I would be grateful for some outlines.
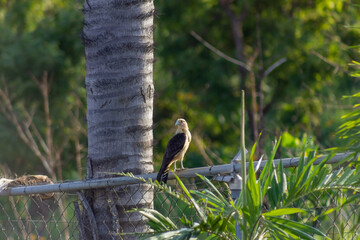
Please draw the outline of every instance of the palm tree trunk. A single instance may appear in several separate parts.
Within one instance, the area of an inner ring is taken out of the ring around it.
[[[153,116],[153,22],[154,6],[152,0],[85,0],[84,7],[85,16],[83,38],[85,46],[86,64],[87,113],[88,129],[88,145],[87,178],[97,178],[108,177],[109,173],[124,172],[131,172],[136,175],[153,172],[153,134],[152,130]],[[99,239],[121,239],[118,234],[127,231],[133,232],[145,230],[145,223],[138,214],[133,213],[129,215],[126,211],[136,206],[143,207],[151,207],[153,194],[149,186],[145,185],[134,185],[113,189],[101,189],[85,194],[95,217]]]

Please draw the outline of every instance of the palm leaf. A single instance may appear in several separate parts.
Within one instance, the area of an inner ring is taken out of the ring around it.
[[[261,196],[259,183],[257,183],[255,171],[253,162],[253,158],[257,144],[257,141],[253,146],[250,157],[249,162],[248,175],[248,179],[247,184],[249,195],[250,195],[251,201],[247,202],[247,204],[250,208],[250,213],[255,219],[260,214],[259,209],[262,204],[262,200]]]
[[[192,205],[195,209],[199,215],[199,216],[201,219],[205,219],[206,217],[205,213],[204,212],[200,207],[195,200],[191,195],[189,191],[180,179],[175,173],[174,175],[183,191],[187,197],[188,197],[192,204]]]
[[[149,222],[148,222],[151,227],[156,231],[158,232],[161,231],[165,231],[174,230],[178,229],[176,225],[170,220],[171,219],[162,215],[162,214],[155,210],[151,209],[136,209],[137,213],[138,212],[147,218],[148,218]]]
[[[276,217],[266,217],[270,220],[275,224],[279,225],[280,226],[285,230],[291,233],[295,234],[299,236],[303,239],[309,239],[314,240],[316,239],[309,234],[312,234],[317,235],[327,238],[325,239],[329,239],[326,235],[319,230],[308,225],[290,220],[282,218]]]
[[[288,215],[298,213],[302,213],[307,212],[303,209],[297,208],[280,208],[282,209],[277,209],[266,212],[262,214],[263,216],[268,217],[280,216],[284,215]]]

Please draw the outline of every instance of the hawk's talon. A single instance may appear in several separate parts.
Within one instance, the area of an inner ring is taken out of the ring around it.
[[[175,169],[174,172],[176,172],[186,170],[186,168],[182,168],[178,169]]]

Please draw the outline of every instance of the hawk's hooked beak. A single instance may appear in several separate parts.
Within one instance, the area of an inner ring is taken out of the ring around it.
[[[175,124],[175,126],[178,126],[180,124],[178,119]]]

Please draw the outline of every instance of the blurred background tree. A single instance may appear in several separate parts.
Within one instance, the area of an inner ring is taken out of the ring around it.
[[[351,110],[353,99],[341,100],[342,95],[350,95],[358,91],[359,79],[350,77],[348,64],[353,59],[359,59],[359,52],[349,47],[357,44],[360,36],[358,29],[350,27],[359,24],[358,8],[349,0],[307,0],[266,2],[262,1],[198,0],[168,1],[160,0],[155,2],[157,13],[155,35],[156,46],[155,53],[157,60],[154,71],[155,93],[154,146],[155,170],[159,167],[166,144],[175,131],[174,124],[177,118],[184,117],[188,122],[194,138],[185,160],[185,168],[228,162],[238,152],[240,135],[240,91],[245,88],[247,97],[247,142],[250,147],[259,132],[263,133],[259,155],[270,145],[275,136],[285,133],[281,157],[297,153],[290,148],[295,148],[303,136],[309,136],[323,148],[338,146],[339,142],[333,133],[339,125],[340,116]],[[84,78],[85,74],[84,50],[81,42],[82,22],[81,1],[65,0],[0,0],[0,77],[7,82],[9,94],[19,119],[26,121],[26,115],[22,109],[28,110],[41,135],[45,137],[47,127],[44,99],[38,86],[32,78],[41,79],[46,71],[50,82],[49,100],[54,150],[59,149],[66,142],[61,157],[62,179],[73,179],[81,176],[81,167],[75,160],[81,150],[83,163],[86,155],[85,106]],[[20,138],[13,124],[5,116],[0,116],[0,140],[1,162],[7,164],[15,173],[46,173],[45,168],[38,165],[42,162]],[[243,66],[234,63],[230,58],[242,62]],[[208,49],[204,41],[212,46],[213,50]]]
[[[50,158],[56,158],[60,160],[53,163],[54,174],[49,173],[33,150],[20,138],[13,121],[9,121],[2,115],[0,119],[0,148],[2,153],[1,162],[8,164],[12,171],[19,174],[30,173],[43,173],[59,179],[66,178],[78,178],[80,174],[80,167],[75,159],[77,153],[85,151],[80,142],[85,143],[84,132],[80,134],[79,120],[85,128],[84,114],[85,106],[84,71],[84,52],[80,37],[82,29],[82,15],[80,2],[67,0],[63,1],[30,0],[28,1],[12,0],[10,1],[0,1],[0,58],[0,66],[1,88],[5,89],[4,82],[6,82],[9,97],[12,103],[14,111],[25,132],[27,121],[35,142],[39,147],[39,152],[51,162]],[[48,122],[46,106],[40,85],[44,79],[45,72],[46,75],[50,121]],[[43,145],[30,125],[30,120],[36,127],[45,142],[49,136],[51,140],[47,150]],[[1,101],[2,107],[5,101]]]
[[[257,136],[252,133],[263,131],[263,148],[269,145],[274,136],[278,136],[285,131],[291,136],[298,138],[305,134],[312,137],[314,141],[324,148],[338,144],[333,134],[342,113],[350,108],[350,104],[341,100],[341,96],[354,92],[359,87],[359,81],[348,76],[348,62],[358,58],[358,53],[349,47],[356,44],[359,36],[358,30],[350,28],[359,22],[358,9],[349,1],[279,1],[275,2],[253,1],[226,1],[204,0],[202,1],[186,1],[181,4],[177,1],[158,1],[159,15],[156,32],[158,61],[156,65],[155,80],[157,84],[158,100],[155,117],[160,126],[170,125],[169,120],[174,121],[176,115],[181,115],[188,119],[190,127],[202,144],[192,144],[187,156],[188,161],[187,166],[200,165],[200,145],[204,146],[208,157],[215,163],[219,162],[212,153],[226,161],[233,157],[239,147],[239,106],[241,89],[246,89],[248,121],[247,138],[249,145]],[[217,55],[192,36],[192,30],[217,49],[229,56],[251,65],[250,73],[243,74],[239,67]],[[242,22],[237,27],[241,29],[243,42],[243,56],[237,53],[236,39],[232,30],[232,18]],[[278,66],[265,77],[262,75],[281,58],[286,58],[285,62]],[[162,131],[155,131],[157,139],[164,145],[168,134]],[[257,130],[253,131],[252,112],[257,112]]]

